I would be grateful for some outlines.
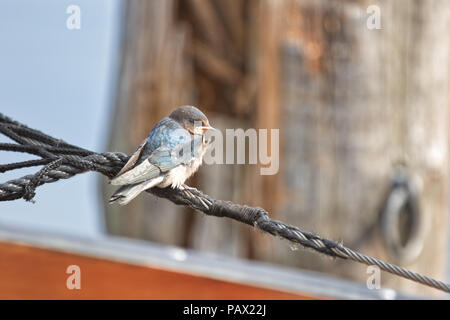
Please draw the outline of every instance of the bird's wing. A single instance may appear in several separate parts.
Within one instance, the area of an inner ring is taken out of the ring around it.
[[[160,169],[156,166],[150,163],[148,158],[143,161],[143,162],[129,170],[123,173],[123,174],[112,179],[110,183],[113,185],[125,185],[137,183],[142,182],[156,177],[161,173]]]
[[[145,181],[158,177],[162,173],[167,171],[179,165],[181,162],[172,159],[170,149],[165,146],[161,146],[152,152],[152,154],[139,164],[120,175],[111,180],[111,184],[116,185],[123,185],[139,183]]]
[[[148,158],[143,161],[139,165],[135,166],[136,163],[139,159],[144,149],[147,144],[147,140],[144,140],[141,144],[133,154],[125,165],[116,176],[109,182],[113,185],[124,185],[136,183],[151,179],[159,175],[160,171],[159,168],[151,164],[148,160]]]
[[[200,136],[195,138],[189,138],[179,143],[172,147],[162,146],[158,148],[150,155],[148,159],[151,163],[159,168],[162,172],[166,172],[177,166],[181,164],[188,164],[193,157],[199,156],[201,147],[202,139]]]
[[[140,193],[145,190],[151,188],[156,185],[162,182],[164,178],[163,176],[159,176],[158,178],[152,179],[142,183],[131,184],[122,186],[110,197],[109,202],[111,203],[118,200],[119,204],[124,205],[128,203],[133,199]]]
[[[147,140],[145,139],[138,147],[134,153],[132,155],[124,166],[119,172],[116,176],[116,178],[120,176],[124,173],[131,169],[135,164],[139,158],[143,150],[147,144]]]
[[[199,157],[201,153],[202,145],[202,137],[194,137],[180,143],[170,150],[171,159],[175,159],[178,163],[187,164],[191,161],[192,158]]]
[[[153,151],[150,156],[143,161],[138,165],[132,168],[111,180],[111,184],[116,185],[123,185],[139,183],[145,181],[158,177],[162,173],[164,173],[176,167],[181,164],[187,164],[196,154],[192,152],[196,150],[198,145],[202,141],[197,139],[185,141],[176,145],[172,149],[166,146],[162,146]]]

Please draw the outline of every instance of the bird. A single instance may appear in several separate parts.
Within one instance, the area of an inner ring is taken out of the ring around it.
[[[148,135],[131,156],[127,162],[114,178],[110,180],[110,184],[120,186],[109,199],[109,203],[117,202],[121,205],[126,205],[143,191],[156,187],[164,188],[168,187],[179,188],[191,176],[196,172],[201,165],[208,143],[204,134],[209,130],[217,130],[210,125],[207,117],[197,108],[193,106],[180,106],[172,111],[169,115],[158,122],[151,130]]]

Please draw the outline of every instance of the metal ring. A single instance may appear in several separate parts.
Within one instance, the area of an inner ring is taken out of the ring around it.
[[[381,226],[382,236],[388,252],[391,257],[399,263],[404,264],[408,264],[415,260],[420,254],[423,248],[424,237],[423,236],[423,219],[419,209],[418,196],[418,191],[412,184],[411,180],[405,172],[402,170],[396,172],[383,206],[381,213]]]

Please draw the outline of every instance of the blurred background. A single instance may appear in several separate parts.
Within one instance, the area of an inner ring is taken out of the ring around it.
[[[0,111],[16,120],[73,144],[95,151],[120,151],[130,154],[158,121],[178,105],[198,105],[216,128],[280,129],[280,171],[274,176],[261,176],[259,165],[204,165],[188,183],[216,198],[265,208],[273,218],[343,243],[351,248],[441,280],[450,279],[448,230],[449,138],[449,60],[450,2],[443,0],[366,1],[362,0],[73,0],[3,0],[0,5]],[[13,226],[97,239],[112,235],[139,239],[227,256],[322,272],[338,277],[366,282],[366,268],[350,262],[329,259],[227,220],[210,218],[145,193],[125,207],[106,203],[113,190],[99,174],[89,173],[38,188],[35,204],[19,201],[0,204],[0,226]],[[435,294],[434,290],[382,273],[382,285],[415,294]],[[1,181],[6,181],[33,171],[24,169],[0,174]],[[17,154],[2,153],[1,163],[19,161]],[[73,25],[71,5],[79,7],[79,25]]]

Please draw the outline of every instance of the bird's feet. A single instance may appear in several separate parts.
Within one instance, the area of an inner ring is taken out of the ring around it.
[[[184,184],[180,186],[177,189],[181,191],[190,198],[194,201],[199,202],[202,206],[204,209],[209,210],[212,205],[212,202],[199,194],[198,190],[195,188],[190,187]]]

